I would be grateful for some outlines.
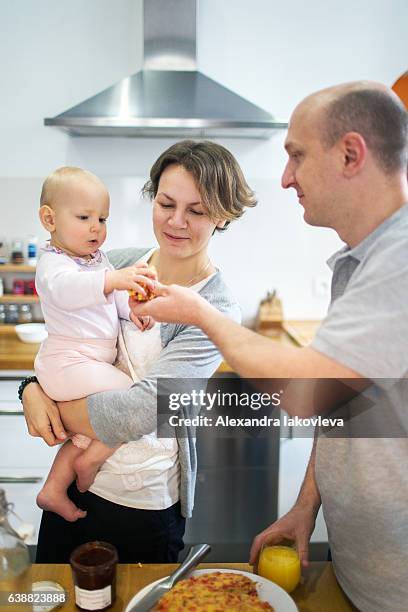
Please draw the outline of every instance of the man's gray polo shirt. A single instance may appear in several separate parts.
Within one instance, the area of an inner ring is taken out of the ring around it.
[[[347,594],[356,606],[365,612],[407,612],[408,606],[408,437],[354,438],[359,418],[347,422],[349,437],[339,439],[320,434],[317,448],[316,477],[322,500],[336,576]],[[311,345],[316,350],[370,379],[399,379],[408,375],[408,205],[404,205],[352,250],[346,247],[332,257],[328,263],[333,270],[332,300],[328,313]],[[387,435],[395,430],[388,423],[397,423],[403,437],[407,433],[408,405],[395,400],[394,391],[387,389],[389,382],[376,380],[377,389],[385,394],[381,414]],[[372,414],[368,410],[364,416],[368,420]],[[360,423],[357,436],[363,431]]]

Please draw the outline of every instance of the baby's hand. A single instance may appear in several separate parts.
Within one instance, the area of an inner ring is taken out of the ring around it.
[[[154,288],[154,280],[156,279],[156,275],[155,271],[150,269],[146,263],[140,263],[115,271],[108,270],[105,275],[105,280],[104,291],[105,295],[111,293],[114,289],[121,290],[126,290],[138,293],[144,296],[146,295],[145,287],[152,291]]]
[[[147,315],[143,316],[138,316],[134,315],[131,311],[130,316],[130,318],[138,328],[142,331],[144,331],[150,329],[155,325],[155,321],[152,317]]]

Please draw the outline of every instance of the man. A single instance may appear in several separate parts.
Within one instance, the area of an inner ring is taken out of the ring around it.
[[[408,371],[408,197],[407,174],[408,123],[407,112],[396,96],[387,87],[375,83],[359,82],[334,87],[317,92],[300,103],[291,117],[285,146],[289,158],[282,177],[282,187],[295,189],[307,224],[333,228],[347,245],[328,262],[333,271],[331,306],[311,345],[304,348],[277,345],[229,320],[190,290],[176,286],[158,287],[160,297],[134,309],[137,315],[151,315],[158,321],[178,321],[199,326],[221,350],[229,364],[242,376],[250,378],[320,378],[372,380],[378,392],[385,390],[382,417],[400,421],[400,437],[363,438],[351,419],[347,438],[334,438],[324,434],[317,436],[298,500],[291,511],[256,537],[251,550],[251,562],[255,561],[263,541],[279,541],[283,536],[295,538],[303,564],[307,564],[308,544],[318,510],[322,502],[336,576],[354,605],[366,612],[407,610],[408,602],[408,442],[406,434],[407,409],[404,403],[402,413],[387,389],[378,379],[402,379]]]

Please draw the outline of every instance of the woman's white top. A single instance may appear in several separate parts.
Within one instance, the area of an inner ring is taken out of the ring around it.
[[[155,510],[168,508],[179,500],[180,473],[177,439],[157,439],[157,431],[150,434],[141,436],[140,439],[124,444],[105,462],[98,473],[90,491],[108,500],[121,505],[140,509]],[[136,382],[144,378],[157,360],[162,349],[160,330],[160,324],[156,323],[152,329],[141,332],[130,322],[123,319],[119,336],[117,366],[130,376]],[[208,277],[191,288],[198,291],[212,278]],[[148,261],[154,249],[144,256],[140,261]]]

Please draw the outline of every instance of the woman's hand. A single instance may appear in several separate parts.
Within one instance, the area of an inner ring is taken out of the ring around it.
[[[154,285],[155,298],[147,302],[140,303],[131,300],[129,305],[134,316],[138,317],[148,315],[152,316],[156,321],[172,323],[180,322],[181,323],[201,326],[209,309],[213,310],[213,307],[196,292],[188,288],[177,285],[163,285],[156,281]]]
[[[105,275],[104,293],[107,295],[115,289],[118,290],[132,290],[145,296],[146,292],[143,285],[149,287],[152,291],[154,287],[154,281],[157,277],[155,271],[148,267],[147,263],[137,263],[137,264],[117,270],[108,270]]]
[[[263,544],[265,543],[273,545],[278,543],[285,539],[295,541],[298,554],[303,567],[308,567],[308,559],[309,541],[314,529],[317,514],[317,510],[315,506],[304,503],[296,503],[290,511],[276,522],[272,524],[254,538],[251,548],[249,563],[253,565],[257,563],[259,553]]]
[[[132,313],[134,312],[130,312],[130,318],[133,323],[137,326],[140,331],[143,331],[151,329],[155,324],[155,320],[151,316],[147,315],[143,316],[137,316]]]
[[[59,411],[56,403],[47,396],[38,383],[30,383],[25,388],[23,394],[23,402],[24,414],[30,435],[37,437],[42,437],[45,442],[50,446],[61,444],[68,437],[61,420]]]

